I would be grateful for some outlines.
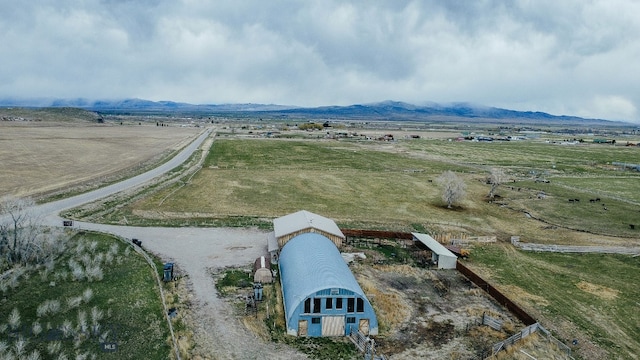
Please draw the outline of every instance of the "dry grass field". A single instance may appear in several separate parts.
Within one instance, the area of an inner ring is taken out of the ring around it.
[[[125,173],[132,173],[161,160],[168,155],[186,145],[198,132],[198,128],[174,126],[168,127],[158,127],[155,122],[149,123],[98,124],[94,121],[83,120],[65,121],[46,120],[42,121],[6,120],[0,122],[0,159],[3,170],[0,174],[0,195],[35,196],[60,192],[67,192],[73,188],[79,191],[81,186],[94,185],[113,181]]]

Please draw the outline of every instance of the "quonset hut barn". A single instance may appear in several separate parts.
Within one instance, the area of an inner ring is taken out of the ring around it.
[[[377,319],[369,301],[345,262],[334,242],[322,234],[309,232],[292,237],[282,248],[279,260],[287,333],[291,335],[316,337],[323,336],[346,336],[353,330],[359,330],[366,335],[377,335],[378,331]]]

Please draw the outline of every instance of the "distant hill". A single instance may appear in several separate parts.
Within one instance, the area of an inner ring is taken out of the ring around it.
[[[28,100],[0,99],[0,106],[46,107],[63,108],[78,108],[108,114],[163,114],[208,116],[217,115],[258,116],[266,118],[324,120],[350,120],[373,121],[379,120],[396,121],[451,122],[524,123],[538,124],[543,123],[557,123],[567,126],[572,124],[581,125],[629,125],[625,123],[596,119],[588,119],[572,116],[557,116],[542,112],[519,111],[462,103],[417,105],[394,101],[388,101],[366,104],[357,104],[346,106],[326,106],[309,108],[268,104],[203,104],[199,105],[167,101],[152,101],[140,99],[108,100],[94,100],[80,99],[39,99],[29,102]]]
[[[102,122],[102,116],[94,111],[73,107],[44,107],[40,108],[20,107],[0,107],[0,119],[5,120],[37,121],[54,122]]]

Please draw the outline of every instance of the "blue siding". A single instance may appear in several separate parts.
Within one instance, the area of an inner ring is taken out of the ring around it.
[[[334,244],[331,240],[317,233],[305,233],[292,238],[283,248],[280,255],[280,270],[287,327],[288,333],[294,335],[298,334],[298,325],[300,320],[307,320],[307,336],[322,336],[322,324],[326,316],[343,316],[345,325],[344,334],[348,333],[351,325],[358,326],[360,319],[369,319],[370,334],[375,335],[378,327],[377,320],[370,303]],[[354,305],[352,313],[348,311],[349,298],[353,299]],[[309,312],[305,311],[305,303],[309,298]],[[358,309],[356,299],[361,299],[362,307]],[[331,298],[331,308],[327,308],[327,298]],[[342,299],[342,307],[337,309],[338,299]],[[314,311],[314,304],[319,301],[320,308]],[[347,318],[353,318],[354,324],[347,324]],[[313,318],[320,318],[314,324]]]

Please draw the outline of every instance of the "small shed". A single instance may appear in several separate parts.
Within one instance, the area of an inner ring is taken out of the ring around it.
[[[414,241],[416,241],[427,247],[432,253],[432,261],[436,264],[438,269],[456,269],[457,258],[455,254],[454,254],[437,241],[427,234],[419,233],[412,233]]]
[[[269,261],[266,260],[265,256],[261,256],[255,260],[253,269],[254,273],[254,283],[269,283],[273,282],[273,277],[271,269],[271,265]]]
[[[334,221],[325,217],[315,214],[305,210],[302,210],[295,213],[290,214],[273,220],[274,232],[274,236],[277,241],[279,248],[283,248],[286,243],[292,238],[304,233],[317,233],[322,235],[329,239],[340,249],[345,238],[345,236]]]

